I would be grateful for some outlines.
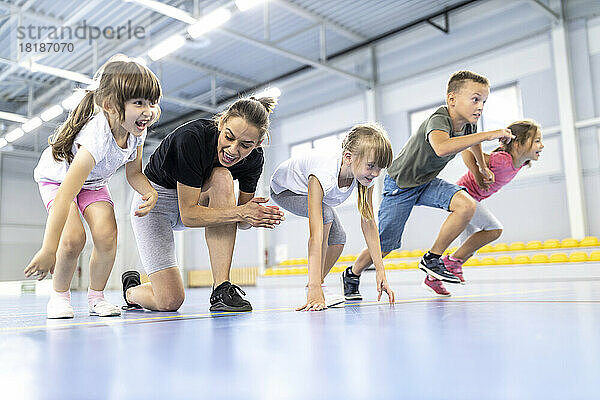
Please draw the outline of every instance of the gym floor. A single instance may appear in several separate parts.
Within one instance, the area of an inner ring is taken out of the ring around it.
[[[45,315],[46,296],[31,294],[0,296],[0,386],[3,399],[163,399],[368,399],[597,399],[600,370],[600,264],[583,264],[464,268],[467,286],[446,285],[453,294],[450,298],[435,298],[419,286],[424,274],[416,270],[388,271],[388,279],[396,294],[396,304],[377,303],[373,271],[362,274],[361,291],[366,300],[319,312],[294,312],[304,299],[305,276],[261,278],[256,287],[244,287],[255,310],[250,313],[208,313],[209,289],[189,289],[183,307],[176,313],[130,311],[117,318],[88,317],[85,292],[74,292],[71,300],[77,314],[73,320],[46,320]],[[108,299],[121,304],[121,293],[109,292]],[[328,285],[340,287],[337,274],[328,278]]]

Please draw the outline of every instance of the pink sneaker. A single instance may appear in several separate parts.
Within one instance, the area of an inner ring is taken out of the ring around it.
[[[446,290],[441,280],[436,279],[432,278],[427,275],[423,283],[422,282],[422,287],[432,292],[436,295],[440,296],[447,297],[451,296],[451,293]]]
[[[452,259],[446,255],[442,259],[447,270],[457,277],[458,277],[462,285],[466,284],[463,276],[462,267],[464,261],[457,259]]]

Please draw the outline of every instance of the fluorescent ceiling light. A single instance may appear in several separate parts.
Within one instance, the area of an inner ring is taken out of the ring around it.
[[[55,105],[51,107],[42,112],[40,116],[43,121],[49,121],[57,117],[63,113],[63,108],[59,105]]]
[[[42,125],[42,119],[38,117],[34,117],[27,122],[22,125],[21,129],[26,133],[30,132]]]
[[[76,91],[70,96],[67,99],[63,100],[61,104],[63,108],[67,110],[71,110],[75,108],[83,98],[85,96],[85,92],[81,90],[77,90],[79,91]]]
[[[26,122],[28,120],[27,117],[26,117],[22,115],[9,112],[0,111],[0,119],[12,121],[22,123]]]
[[[178,35],[174,35],[156,45],[148,51],[148,56],[154,61],[156,61],[171,53],[175,51],[184,45],[186,40],[183,36]]]
[[[0,148],[1,148],[7,145],[8,143],[6,139],[4,138],[0,138]]]
[[[124,0],[127,2],[136,3],[144,7],[152,10],[175,19],[182,21],[188,24],[193,24],[197,22],[197,20],[184,10],[181,10],[176,7],[153,0]]]
[[[27,63],[21,64],[32,72],[40,72],[59,77],[70,80],[87,84],[93,83],[92,79],[85,75],[80,73],[68,70],[57,68],[35,63],[31,61]]]
[[[223,24],[230,19],[231,15],[231,11],[225,8],[220,8],[207,14],[198,20],[198,22],[188,27],[187,32],[192,38],[196,38],[214,29]]]
[[[265,0],[235,0],[235,3],[238,9],[243,12],[257,5],[265,2]]]
[[[14,141],[23,136],[25,132],[20,128],[17,128],[6,134],[5,139],[8,143],[14,142]]]
[[[253,95],[253,96],[257,98],[266,97],[270,97],[277,98],[282,95],[281,94],[281,90],[279,88],[275,87],[270,87],[258,93]]]

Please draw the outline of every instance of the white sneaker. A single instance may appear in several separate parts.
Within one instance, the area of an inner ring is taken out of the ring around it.
[[[119,307],[108,302],[104,299],[98,301],[93,305],[89,303],[89,314],[92,316],[108,317],[111,316],[120,316],[121,314]]]
[[[51,297],[47,305],[47,318],[51,319],[74,318],[74,312],[69,299],[63,297],[51,296]]]
[[[322,288],[325,299],[325,303],[327,307],[333,307],[337,305],[342,304],[346,301],[343,295],[338,291],[330,289],[325,285],[323,283]]]

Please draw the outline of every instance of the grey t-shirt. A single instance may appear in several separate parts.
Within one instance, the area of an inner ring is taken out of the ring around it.
[[[456,154],[441,157],[436,154],[429,141],[429,135],[431,131],[438,130],[446,132],[452,137],[468,135],[476,132],[476,125],[466,124],[462,132],[455,132],[446,106],[442,106],[435,111],[428,119],[423,122],[415,134],[411,136],[403,148],[398,155],[393,161],[387,172],[396,182],[399,188],[409,188],[419,186],[427,183],[433,180]]]

